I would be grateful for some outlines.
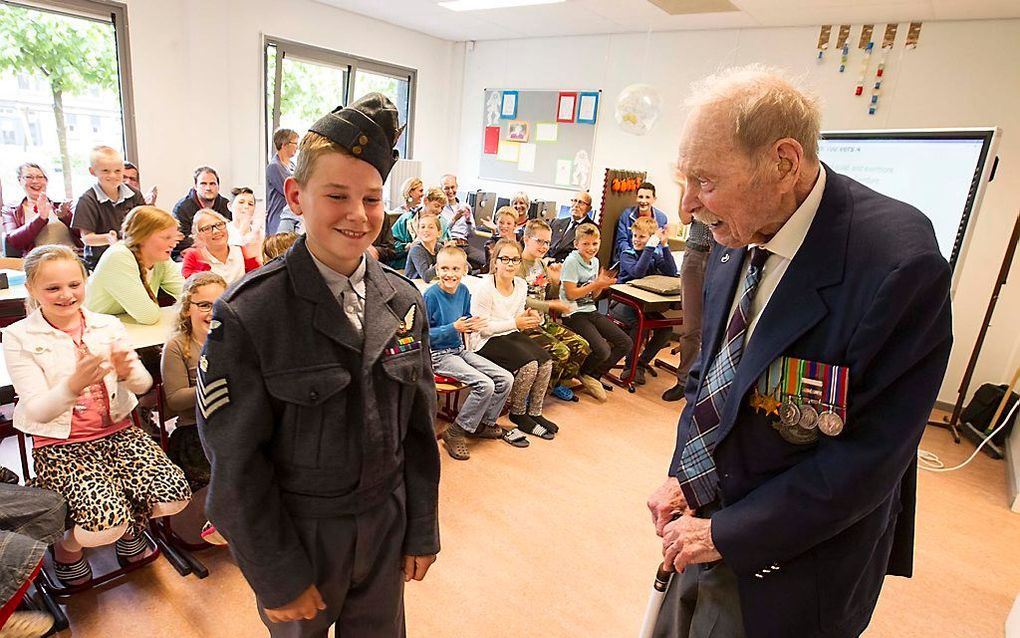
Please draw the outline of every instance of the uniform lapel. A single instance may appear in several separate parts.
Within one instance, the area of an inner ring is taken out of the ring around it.
[[[356,352],[361,352],[361,345],[352,325],[343,312],[339,302],[331,293],[309,253],[303,236],[286,257],[286,264],[291,283],[297,295],[314,304],[313,328],[340,345]]]
[[[408,308],[391,308],[390,303],[394,301],[396,292],[382,268],[374,259],[368,259],[366,265],[365,281],[366,285],[364,332],[364,346],[362,360],[364,369],[370,369],[378,359],[386,345],[395,337],[401,325],[402,318],[407,314]],[[424,317],[415,317],[413,322],[424,321]],[[409,307],[416,305],[411,301]]]

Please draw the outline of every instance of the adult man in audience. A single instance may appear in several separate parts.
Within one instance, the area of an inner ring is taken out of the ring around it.
[[[282,211],[287,206],[284,191],[284,183],[294,170],[293,159],[298,149],[298,134],[293,130],[286,128],[280,128],[273,134],[273,145],[276,152],[266,169],[266,236],[277,233]]]
[[[654,217],[657,225],[660,229],[666,228],[668,220],[664,212],[654,207],[656,199],[656,188],[651,182],[643,182],[638,187],[636,196],[637,204],[624,210],[621,214],[618,221],[614,241],[614,261],[619,259],[620,252],[631,247],[631,227],[638,218],[647,217]]]
[[[702,334],[702,304],[705,274],[709,253],[715,245],[710,229],[704,224],[695,219],[680,206],[680,222],[690,226],[685,246],[685,252],[680,272],[683,308],[683,323],[680,341],[680,361],[676,371],[676,384],[664,392],[661,398],[665,401],[678,401],[683,397],[690,369],[699,354]]]
[[[193,218],[198,211],[204,209],[212,209],[218,212],[228,219],[232,219],[232,215],[226,198],[219,194],[220,186],[217,172],[210,166],[200,166],[194,172],[194,185],[184,197],[175,204],[172,212],[174,217],[178,220],[180,232],[184,235],[184,239],[179,242],[173,250],[172,255],[175,260],[179,260],[182,252],[193,244],[192,231]]]
[[[485,261],[484,252],[479,246],[471,245],[470,240],[474,237],[475,223],[471,209],[467,204],[460,202],[457,196],[458,185],[456,176],[452,174],[447,174],[442,177],[441,183],[442,189],[447,198],[447,203],[439,214],[446,223],[449,237],[461,248],[467,253],[468,261],[474,271],[483,266]]]
[[[139,170],[136,165],[129,161],[125,161],[123,177],[124,181],[135,190],[141,193],[142,189],[140,182],[140,175]],[[154,185],[144,197],[146,205],[155,205],[158,195],[158,188]]]
[[[570,217],[554,219],[550,224],[552,231],[551,245],[547,254],[555,261],[562,262],[574,249],[574,241],[576,229],[581,223],[595,223],[590,214],[592,206],[592,200],[590,194],[579,190],[571,200]]]
[[[657,533],[662,536],[664,563],[677,571],[655,628],[657,636],[857,637],[868,625],[886,574],[911,575],[917,446],[942,380],[951,347],[950,268],[939,252],[931,222],[912,206],[887,198],[820,164],[816,153],[821,119],[817,101],[770,70],[755,64],[708,78],[696,89],[681,140],[678,167],[686,186],[681,206],[709,227],[719,245],[708,257],[702,353],[692,369],[668,480],[648,499]]]

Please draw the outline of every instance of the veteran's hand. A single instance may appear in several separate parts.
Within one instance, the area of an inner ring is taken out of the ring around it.
[[[711,534],[711,519],[696,518],[688,513],[667,524],[662,535],[663,541],[663,564],[671,567],[678,573],[683,571],[687,565],[705,563],[720,560],[721,556],[714,545]]]
[[[665,527],[671,520],[687,511],[687,503],[678,483],[674,477],[669,477],[648,499],[647,504],[652,516],[652,522],[656,529],[656,534],[661,537]]]

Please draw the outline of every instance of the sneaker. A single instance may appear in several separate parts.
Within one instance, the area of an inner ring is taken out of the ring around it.
[[[564,401],[576,401],[577,399],[572,389],[567,387],[564,385],[559,385],[552,389],[553,396]]]
[[[685,385],[677,383],[662,394],[662,400],[669,402],[679,401],[680,399],[684,398]]]
[[[579,379],[586,391],[597,400],[604,403],[607,399],[607,394],[601,382],[594,378],[588,375],[580,375]]]
[[[466,432],[462,427],[454,423],[442,434],[442,439],[450,456],[456,460],[468,460],[471,456],[466,444]]]
[[[39,611],[15,611],[8,619],[0,629],[0,638],[38,638],[43,636],[53,627],[54,619],[50,614]]]

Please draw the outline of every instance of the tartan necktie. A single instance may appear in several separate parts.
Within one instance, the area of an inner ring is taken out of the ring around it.
[[[721,414],[733,382],[744,348],[746,334],[751,314],[751,302],[761,278],[764,264],[769,254],[765,248],[755,247],[750,250],[751,258],[745,277],[745,287],[728,325],[724,342],[708,368],[694,408],[692,426],[681,457],[677,478],[690,508],[696,509],[711,503],[717,498],[718,480],[713,456]]]

